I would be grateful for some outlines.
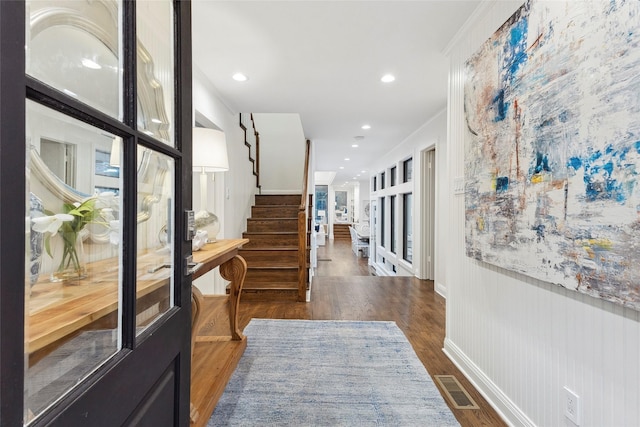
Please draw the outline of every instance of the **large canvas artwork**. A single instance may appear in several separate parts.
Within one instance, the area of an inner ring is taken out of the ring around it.
[[[465,144],[466,251],[468,256],[511,270],[640,310],[640,0],[595,0],[591,1],[528,1],[466,62],[465,112],[468,129]]]

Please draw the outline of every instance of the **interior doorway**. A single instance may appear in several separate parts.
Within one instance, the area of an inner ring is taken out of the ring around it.
[[[421,265],[422,279],[435,280],[435,274],[434,270],[435,258],[435,199],[436,186],[435,182],[436,172],[436,152],[434,147],[421,152],[421,194],[421,214],[420,218],[422,231],[420,239],[421,239],[422,256],[420,261]]]
[[[42,138],[40,142],[40,151],[41,157],[46,165],[54,174],[62,179],[64,183],[71,187],[76,187],[76,145],[74,144],[55,141],[48,139]]]

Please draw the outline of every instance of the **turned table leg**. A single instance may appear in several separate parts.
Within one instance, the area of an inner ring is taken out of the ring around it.
[[[240,298],[247,269],[246,261],[239,255],[237,255],[224,263],[220,267],[220,273],[222,277],[230,282],[229,309],[229,315],[231,332],[233,340],[242,340],[244,336],[239,328],[238,317]]]

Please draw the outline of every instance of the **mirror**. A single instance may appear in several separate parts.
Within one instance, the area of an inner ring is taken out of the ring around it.
[[[29,22],[27,38],[28,43],[26,69],[28,74],[105,113],[122,120],[122,73],[119,59],[120,53],[118,30],[119,3],[114,0],[96,0],[91,2],[57,1],[28,2],[27,10]],[[62,131],[54,125],[47,127],[39,123],[47,121],[47,117],[32,119],[34,124],[30,141],[29,157],[32,176],[49,192],[60,197],[67,203],[80,202],[95,193],[119,187],[117,176],[101,175],[99,158],[112,153],[113,138],[105,136],[103,141],[96,140],[94,135],[91,144],[78,144],[75,161],[90,161],[98,166],[94,168],[94,173],[86,176],[72,164],[66,164],[64,177],[54,173],[40,157],[42,142],[51,140],[75,148],[73,137],[81,141],[82,135],[68,135],[68,128]],[[137,46],[138,68],[137,86],[138,92],[138,128],[147,134],[164,142],[171,142],[170,123],[166,110],[162,84],[155,76],[153,57],[139,40]],[[162,182],[170,165],[150,150],[143,150],[138,159],[138,172],[139,182],[149,183],[139,191],[146,192],[140,199],[137,219],[139,223],[147,220],[151,215],[150,210],[159,199],[157,182]],[[108,241],[108,231],[92,233],[91,238],[98,243]]]

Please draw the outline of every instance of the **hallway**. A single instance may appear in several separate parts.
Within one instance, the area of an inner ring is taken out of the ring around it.
[[[442,374],[454,375],[467,390],[480,407],[479,410],[452,410],[462,426],[501,426],[506,425],[493,409],[463,376],[442,351],[445,329],[445,300],[433,290],[433,282],[420,280],[410,277],[377,277],[369,274],[368,259],[354,256],[349,241],[335,241],[327,239],[327,245],[318,249],[318,265],[311,289],[311,303],[289,302],[264,302],[242,301],[240,305],[240,325],[243,329],[252,318],[335,320],[395,321],[411,343],[418,356],[432,376]],[[430,425],[425,419],[425,426]]]

